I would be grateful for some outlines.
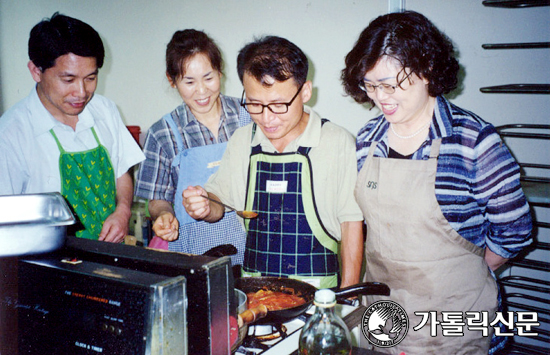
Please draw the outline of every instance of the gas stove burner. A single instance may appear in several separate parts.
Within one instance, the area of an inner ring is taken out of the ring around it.
[[[256,352],[246,349],[257,349],[263,351],[264,351],[269,349],[269,345],[264,344],[254,336],[247,336],[243,341],[238,351],[239,353],[246,354],[256,354]]]
[[[279,338],[284,339],[287,337],[287,329],[285,325],[281,324],[264,324],[262,325],[257,325],[249,326],[249,336],[254,338],[261,342],[268,341]]]
[[[271,323],[258,325],[254,324],[249,325],[248,332],[241,345],[236,351],[234,355],[258,355],[266,353],[270,354],[289,354],[297,349],[297,343],[294,344],[299,333],[305,322],[298,317],[282,324]]]
[[[273,342],[277,342],[286,339],[287,335],[287,327],[282,324],[263,324],[259,325],[249,325],[248,334],[244,339],[237,353],[247,355],[258,354],[269,349],[273,344]]]
[[[239,348],[235,350],[235,355],[267,355],[292,354],[297,353],[300,332],[305,323],[310,315],[306,312],[304,315],[293,319],[283,324],[284,329],[277,329],[277,324],[271,324],[267,326],[263,325],[249,325],[249,332]],[[362,306],[358,308],[339,304],[337,306],[343,316],[347,317],[351,316],[350,329],[353,327],[358,333],[354,335],[358,339],[361,330],[356,327],[361,324],[360,317],[356,317],[357,314],[363,314],[366,307]],[[272,333],[280,333],[283,335],[278,338],[263,341],[256,338],[254,334],[262,336]]]

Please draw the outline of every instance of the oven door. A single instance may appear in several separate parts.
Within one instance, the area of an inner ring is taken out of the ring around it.
[[[8,304],[7,311],[13,314],[12,319],[16,319],[17,337],[17,351],[19,355],[70,354],[136,355],[159,354],[162,349],[163,354],[187,354],[185,277],[171,277],[115,267],[88,261],[53,258],[20,260],[18,267],[19,278],[17,296]],[[16,354],[12,351],[5,353]]]

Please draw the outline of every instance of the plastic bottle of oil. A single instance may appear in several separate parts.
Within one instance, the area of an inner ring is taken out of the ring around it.
[[[335,314],[336,297],[334,292],[328,289],[324,289],[316,291],[314,303],[316,308],[314,313],[306,323],[302,329],[299,342],[299,354],[302,355],[347,355],[351,354],[352,346],[350,332],[342,319]]]

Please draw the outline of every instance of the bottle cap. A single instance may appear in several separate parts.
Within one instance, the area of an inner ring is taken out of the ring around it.
[[[317,291],[316,290],[314,303],[316,306],[325,307],[330,307],[335,305],[336,303],[336,296],[334,292],[332,290],[328,289],[322,289]]]

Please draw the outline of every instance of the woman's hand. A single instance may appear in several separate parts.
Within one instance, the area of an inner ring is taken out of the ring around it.
[[[178,239],[179,235],[179,223],[176,217],[172,213],[168,212],[162,212],[155,221],[152,228],[156,236],[160,237],[162,239],[170,242]]]
[[[155,233],[155,235],[164,240],[169,241],[173,241],[177,239],[179,235],[179,223],[176,217],[171,203],[165,200],[150,200],[148,206],[149,212],[151,216],[155,221],[152,228]]]
[[[485,256],[484,258],[489,267],[493,272],[503,265],[509,260],[507,259],[502,257],[493,252],[487,247],[485,249]]]

